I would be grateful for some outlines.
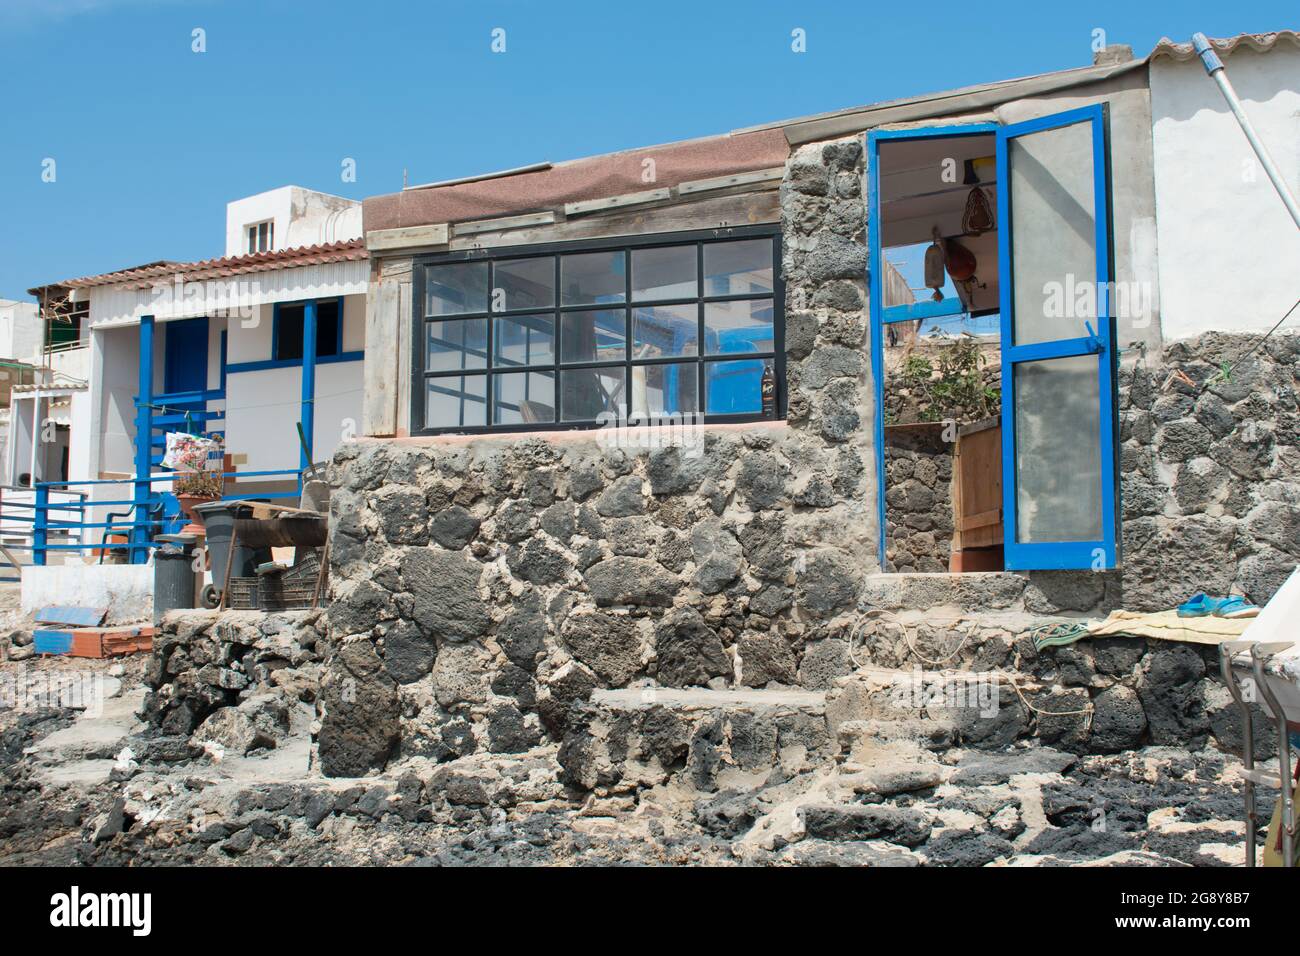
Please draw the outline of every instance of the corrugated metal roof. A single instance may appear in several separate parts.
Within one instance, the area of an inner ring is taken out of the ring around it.
[[[337,262],[362,260],[368,257],[363,240],[359,239],[186,263],[163,261],[103,274],[70,279],[29,290],[35,296],[44,288],[80,289],[118,284],[127,288],[149,288],[161,279],[170,280],[178,277],[183,281],[193,281]]]
[[[1227,38],[1209,38],[1213,49],[1222,54],[1231,53],[1240,48],[1244,48],[1259,52],[1266,52],[1274,48],[1280,42],[1286,42],[1300,46],[1300,33],[1292,30],[1283,30],[1274,32],[1253,34],[1245,33]],[[1167,56],[1179,61],[1185,61],[1193,59],[1197,56],[1190,42],[1178,42],[1166,37],[1157,42],[1147,60],[1163,56]]]

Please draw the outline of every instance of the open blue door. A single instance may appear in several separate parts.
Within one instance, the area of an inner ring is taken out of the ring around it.
[[[999,128],[997,139],[1002,360],[1004,565],[1009,569],[1104,569],[1116,565],[1115,355],[1109,297],[1111,266],[1105,108],[1100,104]]]

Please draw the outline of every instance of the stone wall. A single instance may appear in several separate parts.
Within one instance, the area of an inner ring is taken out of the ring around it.
[[[822,641],[831,621],[854,610],[864,573],[877,569],[872,406],[868,370],[862,146],[851,140],[802,148],[791,158],[782,190],[788,421],[742,427],[706,426],[702,449],[619,447],[593,432],[531,437],[359,442],[343,446],[332,463],[332,630],[340,645],[321,693],[320,763],[328,774],[357,774],[402,754],[446,759],[476,751],[515,752],[562,736],[569,707],[595,689],[651,681],[666,687],[807,684],[848,665]]]
[[[1209,334],[1167,346],[1160,362],[1139,361],[1120,370],[1120,417],[1124,606],[1138,610],[1168,608],[1201,591],[1219,595],[1235,592],[1263,604],[1300,562],[1300,410],[1297,406],[1300,335],[1291,331],[1275,333],[1257,350],[1261,336]],[[1219,370],[1240,360],[1224,381]]]
[[[954,528],[951,489],[952,473],[952,446],[943,439],[944,424],[935,424],[886,429],[884,454],[886,471],[886,543],[885,570],[891,572],[947,572]]]
[[[707,426],[701,450],[631,446],[604,432],[360,441],[343,445],[332,462],[330,639],[319,699],[319,762],[327,775],[357,775],[410,755],[442,761],[473,753],[511,753],[562,741],[594,689],[655,684],[664,687],[825,687],[852,669],[845,635],[875,603],[863,587],[879,565],[868,330],[861,145],[850,140],[802,147],[791,157],[780,192],[786,293],[787,421],[743,426]],[[1008,575],[1029,615],[1167,607],[1200,589],[1267,599],[1296,560],[1297,540],[1296,339],[1277,335],[1227,381],[1206,386],[1220,363],[1240,355],[1246,340],[1210,337],[1169,347],[1160,367],[1126,367],[1121,376],[1123,572]]]
[[[274,748],[290,728],[290,719],[296,711],[309,716],[318,694],[327,639],[321,610],[289,611],[270,614],[257,611],[197,611],[169,612],[161,625],[143,676],[149,690],[142,713],[153,735],[200,749],[207,743],[218,743],[224,752]]]

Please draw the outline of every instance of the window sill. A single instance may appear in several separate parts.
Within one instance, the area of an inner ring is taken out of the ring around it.
[[[569,428],[551,430],[462,432],[433,434],[399,435],[391,437],[359,436],[355,440],[359,442],[396,442],[407,444],[447,446],[468,444],[479,441],[490,441],[496,443],[509,443],[537,439],[556,444],[597,441],[599,436],[611,433],[613,429],[597,428]],[[697,426],[704,434],[735,433],[756,430],[775,432],[788,430],[789,426],[785,419],[761,419],[747,422],[705,423]],[[666,437],[681,432],[681,426],[628,426],[649,439],[661,435]],[[653,441],[646,441],[647,448],[657,447]]]

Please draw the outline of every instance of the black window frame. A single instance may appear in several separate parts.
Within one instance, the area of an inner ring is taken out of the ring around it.
[[[785,337],[785,285],[782,275],[782,239],[779,223],[638,236],[475,248],[413,257],[410,433],[414,435],[468,434],[502,434],[601,428],[603,423],[595,420],[561,421],[561,374],[564,370],[614,368],[623,370],[626,421],[636,425],[629,400],[634,367],[691,363],[696,369],[696,403],[705,424],[732,424],[786,419],[787,409]],[[556,272],[555,301],[548,309],[531,306],[493,311],[492,284],[489,280],[487,311],[428,318],[425,314],[425,266],[483,262],[554,256]],[[764,238],[772,240],[772,293],[706,296],[703,251],[706,245]],[[748,360],[770,362],[776,380],[775,416],[754,413],[707,414],[705,370],[708,364]],[[774,344],[771,351],[709,355],[704,351],[706,303],[759,300],[771,297]],[[632,251],[693,244],[697,247],[696,296],[683,298],[638,300],[632,298]],[[699,330],[696,354],[637,359],[632,358],[633,316],[638,307],[696,304]],[[620,250],[625,252],[624,299],[620,303],[563,305],[559,272],[561,255]],[[566,314],[606,309],[625,312],[623,361],[562,362],[562,316]],[[553,376],[555,421],[492,425],[493,386],[497,373],[541,372]],[[427,326],[434,322],[487,318],[486,366],[426,373]],[[517,315],[536,315],[544,312],[555,317],[550,365],[494,365],[495,319]],[[425,426],[428,379],[474,377],[484,381],[485,425]]]
[[[317,322],[316,360],[335,357],[342,353],[343,335],[343,298],[330,298],[316,300]],[[305,315],[306,301],[294,302],[275,303],[273,315],[271,361],[280,362],[301,362],[304,357],[304,351],[302,347],[302,330],[298,334],[298,347],[299,355],[286,357],[282,354],[282,345],[281,334],[285,319],[284,309],[303,309],[301,322],[305,323]],[[320,306],[332,304],[336,307],[336,318],[333,324],[333,335],[327,339],[321,335]]]

